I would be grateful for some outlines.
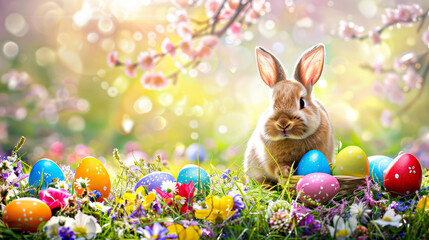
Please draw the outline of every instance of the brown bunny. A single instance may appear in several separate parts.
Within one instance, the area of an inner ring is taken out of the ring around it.
[[[244,165],[247,175],[262,183],[276,183],[281,180],[281,176],[288,177],[292,164],[295,168],[304,154],[313,149],[321,151],[327,158],[330,163],[334,156],[334,133],[327,112],[320,101],[312,96],[313,85],[317,82],[321,75],[324,63],[324,44],[318,44],[303,54],[296,65],[293,80],[287,79],[286,74],[281,64],[271,53],[260,47],[256,48],[257,64],[261,78],[271,89],[271,99],[269,108],[262,114],[248,143],[245,155]]]

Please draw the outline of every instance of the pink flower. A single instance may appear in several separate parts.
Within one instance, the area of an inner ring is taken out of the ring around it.
[[[248,11],[245,17],[245,22],[252,24],[258,23],[257,22],[257,21],[259,17],[260,16],[258,12],[253,9],[252,9]]]
[[[386,8],[385,10],[385,14],[383,15],[382,16],[382,20],[383,24],[389,24],[397,22],[396,14],[395,10],[390,8]]]
[[[40,200],[41,200],[47,204],[51,209],[58,208],[64,209],[67,206],[68,198],[72,197],[72,194],[68,193],[65,189],[61,189],[49,188],[46,190],[41,190],[40,195]]]
[[[384,110],[382,113],[380,120],[381,123],[383,127],[388,127],[393,125],[393,120],[392,113],[388,110]]]
[[[197,48],[196,52],[198,57],[205,59],[209,58],[211,56],[212,50],[219,42],[219,38],[215,36],[211,35],[207,35],[209,36],[204,36],[200,41]]]
[[[109,67],[113,67],[119,64],[119,62],[117,58],[117,52],[115,51],[111,51],[113,52],[109,52],[109,54],[107,56],[107,63]]]
[[[384,98],[386,94],[386,90],[381,83],[377,82],[374,82],[373,86],[372,84],[372,88],[373,92],[377,95],[380,95],[382,99],[383,98]]]
[[[165,38],[162,43],[161,45],[161,49],[164,54],[170,54],[172,58],[173,57],[176,55],[176,49],[174,45],[172,43],[169,38]]]
[[[405,101],[405,97],[403,93],[399,87],[398,86],[395,88],[391,89],[389,93],[388,94],[389,101],[395,104],[402,105]]]
[[[393,89],[397,88],[399,83],[400,79],[398,75],[399,74],[393,73],[387,73],[383,81],[387,89]]]
[[[383,56],[381,55],[379,55],[379,56],[375,58],[371,64],[372,69],[373,67],[374,72],[378,74],[382,72],[383,68],[384,62],[385,61]]]
[[[214,48],[215,46],[219,44],[219,38],[217,36],[213,35],[209,35],[202,37],[202,38],[199,43],[206,46],[210,48]]]
[[[240,0],[228,0],[228,5],[230,9],[235,10],[236,10],[239,4]]]
[[[252,3],[252,8],[256,11],[258,12],[261,11],[265,2],[265,0],[254,0]]]
[[[378,30],[375,29],[369,32],[369,37],[373,43],[374,45],[378,45],[382,42],[381,41],[380,35]]]
[[[421,81],[421,76],[417,74],[414,68],[408,68],[406,72],[403,76],[403,78],[402,78],[405,84],[410,90],[418,86],[420,79]]]
[[[154,67],[154,61],[155,51],[151,49],[147,49],[149,50],[145,52],[141,52],[137,59],[139,65],[142,70],[150,69]]]
[[[183,40],[179,43],[179,47],[182,51],[184,53],[190,57],[190,58],[194,58],[195,57],[195,53],[192,48],[192,44],[191,40]]]
[[[228,29],[227,33],[233,35],[241,35],[242,31],[242,30],[241,26],[242,27],[241,23],[237,22],[236,22],[232,24],[231,25]]]
[[[407,53],[398,58],[395,58],[394,62],[394,66],[397,71],[402,72],[408,68],[410,67],[414,67],[418,60],[418,59],[415,53],[414,52],[410,52],[408,53]]]
[[[178,24],[177,28],[177,32],[180,38],[181,37],[183,39],[188,40],[192,38],[192,30],[190,26],[185,22],[182,22]]]
[[[220,3],[216,0],[208,0],[205,5],[206,11],[206,16],[209,18],[213,18],[216,13],[219,7],[220,7]]]
[[[422,40],[425,45],[429,48],[429,30],[425,31],[422,35]]]
[[[350,39],[359,37],[362,32],[363,32],[364,28],[356,25],[352,22],[350,22],[340,21],[339,33],[340,37],[344,38],[346,40],[350,40]]]
[[[420,5],[416,4],[413,4],[410,6],[411,12],[414,18],[419,16],[423,14],[424,12]]]
[[[136,64],[134,64],[130,61],[132,60],[127,59],[125,62],[124,66],[125,74],[130,77],[136,77],[136,73],[135,68],[136,68]]]
[[[169,83],[165,77],[161,72],[156,73],[153,71],[148,71],[144,73],[141,78],[141,84],[142,84],[144,88],[148,89],[161,90],[166,87],[167,87]]]
[[[408,5],[398,5],[397,9],[396,10],[396,19],[400,21],[406,21],[410,19],[411,19],[412,15],[412,10],[410,6]]]
[[[189,5],[189,1],[187,0],[171,0],[172,3],[177,6],[183,8],[187,7]]]

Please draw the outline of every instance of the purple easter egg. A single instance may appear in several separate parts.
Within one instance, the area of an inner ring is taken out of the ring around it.
[[[299,199],[303,202],[309,205],[313,206],[317,205],[314,203],[324,204],[328,203],[340,190],[340,186],[338,180],[334,177],[328,174],[324,173],[313,173],[305,176],[298,182],[297,187],[297,191],[299,195]]]
[[[150,192],[154,190],[158,187],[158,188],[162,189],[162,184],[167,181],[177,182],[176,181],[176,180],[171,174],[164,172],[154,172],[145,176],[141,179],[139,181],[136,185],[134,190],[136,190],[141,186],[146,186],[148,187],[148,191]]]

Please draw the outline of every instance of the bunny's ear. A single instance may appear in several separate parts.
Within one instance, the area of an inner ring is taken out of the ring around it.
[[[321,75],[323,69],[325,52],[323,44],[318,44],[303,54],[295,69],[295,79],[299,81],[306,87],[312,87],[319,79]]]
[[[279,61],[269,52],[261,47],[257,47],[256,50],[256,54],[258,69],[261,77],[264,82],[270,87],[271,87],[276,83],[281,80],[282,80],[286,79],[286,75],[284,70]]]

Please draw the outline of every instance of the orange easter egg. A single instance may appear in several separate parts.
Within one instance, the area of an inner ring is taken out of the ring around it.
[[[101,193],[102,197],[98,198],[97,202],[102,202],[104,198],[106,198],[109,196],[111,188],[111,184],[109,175],[107,171],[103,165],[100,161],[93,157],[85,157],[79,164],[75,174],[75,189],[79,195],[83,193],[83,189],[77,182],[84,179],[87,183],[87,187],[89,191],[97,190]]]
[[[37,229],[40,223],[48,221],[52,216],[51,210],[48,205],[39,199],[33,198],[27,197],[29,198],[22,198],[14,200],[7,205],[4,210],[3,217],[3,221],[7,224],[9,228],[15,231],[26,232],[37,232]]]

